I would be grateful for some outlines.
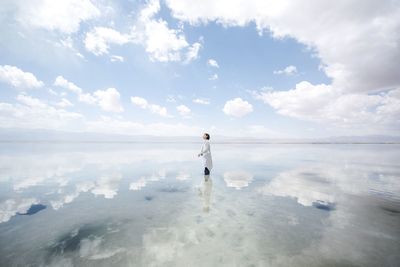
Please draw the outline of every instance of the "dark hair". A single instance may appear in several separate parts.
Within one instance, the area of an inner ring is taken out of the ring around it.
[[[206,139],[209,140],[210,139],[210,135],[208,133],[204,133],[205,136],[206,134]]]

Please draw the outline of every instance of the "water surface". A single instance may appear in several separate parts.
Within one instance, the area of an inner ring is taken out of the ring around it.
[[[212,144],[214,168],[206,181],[202,171],[202,162],[196,157],[200,144],[157,144],[113,143],[65,144],[2,143],[0,147],[0,266],[400,266],[400,145],[304,145]]]

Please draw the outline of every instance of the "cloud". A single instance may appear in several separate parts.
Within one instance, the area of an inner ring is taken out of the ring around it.
[[[133,41],[131,36],[128,34],[122,34],[114,29],[103,27],[96,27],[86,34],[84,41],[85,49],[97,56],[109,53],[109,49],[111,44],[119,45],[123,45]]]
[[[236,99],[228,100],[225,104],[223,110],[223,112],[227,115],[237,117],[242,117],[249,113],[253,112],[253,108],[251,104],[246,101],[245,101],[240,98],[234,98]]]
[[[1,66],[0,67],[0,81],[2,81],[14,87],[19,89],[23,89],[38,88],[44,86],[44,83],[36,78],[32,73],[23,71],[17,67],[8,65],[3,65]]]
[[[400,63],[399,36],[397,29],[400,24],[399,10],[400,6],[392,1],[383,1],[378,4],[374,1],[361,1],[357,0],[326,4],[317,1],[310,3],[303,1],[283,1],[279,2],[258,0],[247,1],[243,10],[243,2],[239,0],[229,1],[229,8],[230,12],[226,12],[227,6],[225,2],[218,2],[208,1],[199,3],[182,0],[167,0],[166,3],[175,18],[196,25],[200,23],[216,22],[228,26],[244,26],[254,22],[260,34],[265,31],[270,32],[274,38],[291,37],[313,49],[322,62],[322,66],[328,76],[333,79],[333,83],[343,89],[354,91],[368,91],[399,86],[400,78],[397,72]],[[310,31],[309,25],[313,25]],[[358,8],[362,5],[362,9]]]
[[[207,79],[211,80],[217,80],[218,78],[218,74],[213,74],[212,76]]]
[[[197,99],[193,99],[193,102],[198,104],[209,105],[210,103],[209,99],[201,98],[195,98]]]
[[[57,92],[50,88],[49,87],[48,92],[52,95],[56,96],[59,94]]]
[[[140,135],[167,136],[194,136],[198,135],[198,133],[203,131],[202,127],[195,126],[179,123],[150,123],[144,124],[124,119],[116,119],[104,116],[99,119],[86,122],[86,131],[91,132],[96,132],[117,134]]]
[[[393,120],[397,112],[395,105],[399,99],[386,91],[400,89],[400,76],[397,71],[400,67],[400,33],[398,29],[400,25],[400,6],[397,2],[389,1],[378,2],[354,0],[328,4],[316,1],[312,2],[304,1],[271,1],[255,0],[244,3],[240,0],[229,1],[229,8],[230,12],[226,12],[228,6],[227,2],[204,1],[200,3],[182,0],[166,0],[166,4],[171,10],[173,17],[183,22],[187,22],[194,26],[215,22],[226,27],[241,26],[255,24],[259,34],[269,33],[275,39],[292,38],[306,46],[313,55],[319,58],[321,62],[320,67],[331,80],[332,84],[320,85],[313,85],[310,91],[292,89],[285,93],[275,92],[268,95],[265,99],[268,104],[278,108],[278,113],[301,118],[315,118],[322,119],[327,116],[337,122],[341,120],[350,126],[349,121],[361,121],[368,121],[372,123],[377,120],[386,123],[386,128],[375,129],[395,132],[388,122],[395,121],[398,129],[399,120]],[[313,115],[306,100],[312,100],[311,105],[316,105],[318,101],[329,103],[329,108],[320,107]],[[282,74],[293,72],[294,68],[282,69]],[[340,105],[340,112],[335,111],[335,104]],[[290,99],[289,95],[295,95],[301,99]],[[335,98],[331,100],[327,99],[331,94],[335,94]],[[322,116],[318,115],[319,110],[323,110]],[[327,91],[321,88],[330,87]],[[296,94],[301,91],[305,94]],[[356,125],[352,128],[358,130]],[[320,87],[323,92],[318,92]]]
[[[164,117],[168,117],[167,109],[166,108],[155,104],[151,104],[145,99],[144,98],[135,96],[136,97],[131,97],[131,103],[143,109],[146,109],[153,113],[157,114]]]
[[[161,18],[156,19],[155,17],[159,12],[161,7],[158,0],[152,0],[147,2],[143,9],[139,11],[134,24],[128,33],[122,33],[114,29],[106,27],[96,27],[87,33],[84,41],[85,47],[88,51],[98,56],[109,53],[110,45],[124,45],[129,43],[142,45],[148,54],[151,61],[168,62],[179,62],[188,63],[198,58],[199,51],[202,46],[200,42],[196,42],[189,44],[181,28],[175,29],[171,29],[166,21]]]
[[[98,105],[105,111],[114,112],[121,112],[124,110],[120,102],[120,95],[118,91],[114,88],[109,88],[105,90],[98,90],[92,94],[97,98]]]
[[[143,109],[146,109],[148,105],[148,104],[147,100],[141,97],[140,97],[134,96],[136,97],[131,97],[131,101],[134,105],[138,106]]]
[[[69,112],[62,109],[55,108],[40,100],[24,94],[19,94],[17,98],[18,103],[14,104],[4,103],[0,103],[0,115],[1,127],[8,128],[45,129],[57,129],[64,128],[71,129],[76,129],[83,118],[83,115],[75,112]]]
[[[57,103],[57,106],[61,108],[72,107],[73,105],[68,99],[64,98],[62,98],[60,102]]]
[[[308,82],[304,81],[297,84],[295,88],[287,91],[276,91],[272,90],[253,92],[254,96],[274,108],[279,114],[300,119],[335,125],[341,127],[349,127],[360,133],[367,133],[372,134],[380,132],[384,129],[395,132],[399,125],[398,119],[400,115],[400,88],[379,94],[347,93],[341,92],[331,85],[322,84],[314,85]]]
[[[187,49],[186,56],[186,60],[185,58],[184,63],[188,63],[192,61],[197,59],[199,55],[199,51],[202,46],[200,43],[196,42]]]
[[[208,65],[212,67],[219,68],[219,66],[216,60],[214,59],[209,59],[207,62]]]
[[[150,60],[163,62],[178,61],[190,62],[198,57],[198,53],[201,46],[200,42],[196,42],[191,45],[188,43],[181,29],[171,29],[166,21],[162,19],[155,19],[154,17],[160,10],[160,4],[158,0],[151,0],[141,11],[139,15],[138,22],[132,33],[139,42],[144,46],[147,53],[149,54]]]
[[[190,117],[191,113],[190,107],[189,109],[188,107],[184,105],[180,105],[176,107],[176,108],[180,115],[187,118]]]
[[[92,94],[88,93],[84,93],[82,89],[71,82],[67,80],[62,76],[58,76],[55,80],[54,85],[70,90],[78,95],[78,101],[93,105],[95,104],[105,111],[112,112],[121,112],[124,110],[120,101],[120,93],[114,88],[109,88],[105,90],[98,90]]]
[[[64,34],[70,34],[78,31],[81,23],[85,21],[99,17],[101,12],[90,0],[65,0],[61,1],[43,0],[34,0],[32,1],[22,1],[18,2],[16,19],[22,24],[28,26],[53,31],[57,31]]]
[[[113,55],[110,57],[110,61],[113,62],[124,62],[124,57],[115,55]]]
[[[281,70],[277,70],[272,73],[276,74],[284,74],[289,76],[297,74],[297,70],[296,66],[290,65]]]
[[[69,90],[79,95],[83,93],[83,90],[74,84],[75,83],[70,82],[63,77],[61,76],[57,76],[54,83],[53,84],[54,86],[58,86]]]

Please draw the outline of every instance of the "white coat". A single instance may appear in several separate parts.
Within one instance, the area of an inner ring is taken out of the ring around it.
[[[210,146],[210,141],[206,139],[201,148],[200,156],[201,154],[203,158],[203,162],[205,168],[206,167],[210,170],[211,170],[213,166],[211,153]]]

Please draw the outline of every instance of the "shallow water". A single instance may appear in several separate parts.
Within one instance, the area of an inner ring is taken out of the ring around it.
[[[298,145],[212,144],[214,167],[208,180],[203,179],[201,159],[196,158],[200,144],[45,144],[4,144],[0,145],[0,266],[283,266],[400,266],[400,145]]]

